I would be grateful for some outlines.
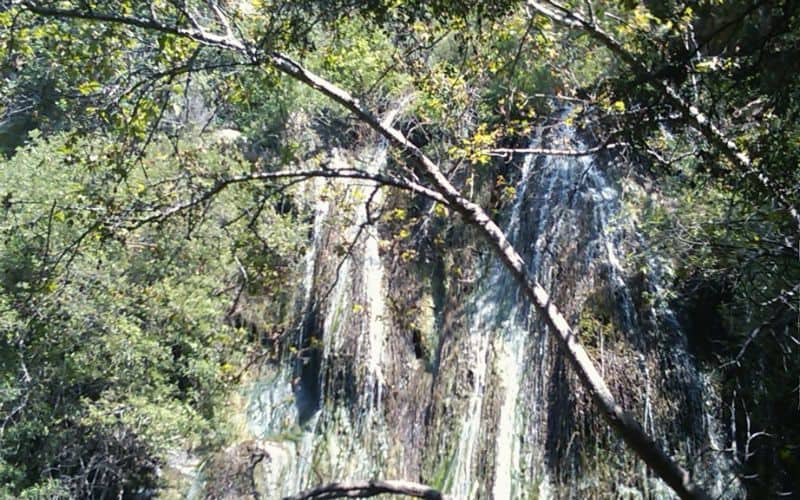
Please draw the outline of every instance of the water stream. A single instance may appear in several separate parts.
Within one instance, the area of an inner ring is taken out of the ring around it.
[[[702,400],[711,388],[700,375],[687,352],[681,328],[660,287],[663,266],[648,256],[647,273],[639,290],[629,285],[623,256],[642,243],[632,220],[624,220],[619,188],[609,180],[608,165],[591,156],[567,157],[526,157],[523,164],[515,200],[507,215],[506,234],[527,261],[531,273],[552,295],[575,324],[583,308],[600,304],[610,328],[591,341],[592,355],[605,373],[607,361],[616,373],[623,363],[629,380],[621,391],[636,390],[637,416],[648,431],[665,444],[681,432],[687,437],[678,444],[691,459],[697,442],[722,441],[717,423]],[[592,475],[579,471],[586,456],[577,412],[583,414],[575,395],[579,390],[563,372],[563,362],[543,326],[502,267],[492,263],[473,297],[467,357],[472,367],[472,391],[463,417],[449,485],[455,498],[528,498],[532,490],[548,497],[550,470],[562,471],[560,481],[570,481],[572,494],[587,494],[598,485]],[[575,150],[588,149],[572,128],[561,125],[538,135],[531,147]],[[650,477],[642,465],[634,485],[620,485],[619,491],[637,491],[646,496],[670,496],[664,484]],[[683,419],[704,430],[665,428],[664,398],[674,398]],[[718,455],[707,460],[698,472],[730,479],[724,459]],[[642,306],[633,297],[644,292],[656,298],[645,319],[639,317]],[[679,392],[679,397],[663,392],[668,389]],[[671,376],[678,382],[664,381]],[[606,345],[615,344],[608,353]]]
[[[380,205],[382,195],[372,182],[340,181],[330,185],[317,180],[306,190],[313,207],[312,243],[305,258],[302,297],[297,306],[298,325],[291,361],[262,369],[263,377],[252,386],[247,420],[250,432],[259,439],[270,460],[257,482],[269,499],[297,492],[317,482],[320,472],[343,479],[367,476],[376,472],[376,463],[369,457],[383,446],[379,434],[365,435],[365,429],[375,430],[384,425],[380,407],[384,382],[382,368],[385,337],[384,273],[375,228],[366,224],[368,216],[365,201],[369,196],[373,210]],[[333,151],[329,168],[360,168],[375,173],[386,163],[386,146],[380,146],[360,159],[347,156],[347,152]],[[344,383],[357,385],[347,388],[348,405],[327,405]],[[332,254],[330,246],[334,244],[348,252],[344,255]],[[342,221],[347,221],[342,232]]]

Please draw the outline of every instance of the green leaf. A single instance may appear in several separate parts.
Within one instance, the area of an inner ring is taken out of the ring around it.
[[[86,96],[98,92],[103,87],[100,83],[96,81],[89,81],[83,83],[78,86],[78,90],[80,94]]]

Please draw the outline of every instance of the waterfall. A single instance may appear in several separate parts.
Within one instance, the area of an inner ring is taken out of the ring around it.
[[[514,202],[507,216],[506,235],[528,262],[529,271],[551,295],[576,325],[584,309],[599,304],[609,323],[609,332],[601,330],[598,338],[588,339],[591,351],[603,374],[613,371],[618,393],[637,403],[632,409],[648,431],[674,451],[680,451],[702,477],[716,479],[715,491],[722,494],[731,475],[723,456],[701,457],[696,443],[716,444],[722,441],[716,419],[703,401],[710,393],[710,384],[700,375],[687,352],[680,325],[665,298],[644,309],[633,296],[665,297],[661,287],[662,266],[647,255],[648,270],[638,291],[629,283],[631,273],[623,264],[624,256],[643,244],[632,220],[624,220],[619,187],[614,186],[607,171],[610,166],[594,157],[525,157]],[[563,369],[565,363],[535,311],[525,304],[517,286],[501,266],[492,263],[473,297],[464,355],[472,367],[472,390],[461,424],[449,482],[449,492],[456,498],[528,498],[533,490],[545,497],[552,491],[549,477],[553,470],[561,472],[557,482],[567,482],[570,495],[597,494],[596,478],[585,470],[577,472],[589,450],[575,451],[585,445],[576,413],[588,412],[577,398],[580,388]],[[538,135],[530,147],[579,150],[588,148],[571,127],[561,125]],[[630,484],[620,484],[617,491],[639,491],[643,496],[669,496],[669,491],[640,464]],[[666,413],[674,402],[673,413],[682,413],[683,422],[692,422],[688,428],[678,428]],[[630,379],[624,384],[617,372],[623,367]]]
[[[614,436],[588,400],[544,324],[500,263],[491,256],[468,263],[479,277],[469,285],[435,271],[423,262],[404,265],[381,251],[381,225],[368,225],[367,199],[374,209],[384,202],[380,189],[365,181],[338,181],[308,190],[314,202],[314,222],[298,306],[297,352],[263,368],[263,376],[252,388],[248,414],[249,430],[269,456],[256,481],[265,498],[277,498],[325,481],[384,478],[424,481],[459,499],[483,498],[508,499],[621,495],[670,498],[670,492]],[[698,371],[687,350],[680,323],[667,298],[668,262],[649,253],[633,219],[625,216],[618,165],[593,156],[563,157],[528,155],[520,164],[514,199],[501,216],[508,237],[527,262],[530,273],[548,291],[575,328],[612,390],[653,436],[722,496],[735,497],[737,490],[722,454],[708,452],[708,447],[722,448],[725,440],[710,402],[714,384]],[[434,339],[435,359],[425,363],[410,328],[423,328],[403,317],[418,309],[400,310],[392,305],[400,299],[403,304],[435,304],[435,320],[417,322],[432,331],[414,333]],[[363,152],[332,151],[331,168],[353,166],[376,172],[386,165],[386,146],[380,145]],[[560,125],[539,129],[531,146],[579,150],[587,147],[572,127]],[[636,254],[646,271],[634,270],[628,258]]]
[[[306,191],[313,210],[312,243],[305,257],[301,298],[296,309],[298,320],[296,343],[292,348],[294,361],[264,367],[262,377],[252,387],[247,421],[250,433],[258,438],[270,459],[257,483],[269,499],[291,494],[316,483],[320,468],[341,479],[367,477],[377,471],[369,455],[379,451],[383,445],[380,438],[364,435],[363,431],[383,426],[380,406],[384,382],[382,364],[385,336],[384,273],[375,229],[367,224],[368,213],[364,202],[369,197],[373,210],[382,203],[382,195],[374,183],[362,181],[340,181],[327,185],[318,180]],[[358,159],[338,150],[332,151],[329,169],[358,168],[375,173],[386,163],[386,145],[381,145]],[[342,382],[359,384],[347,397],[356,396],[342,405],[325,404],[340,390]],[[344,381],[330,374],[345,371],[341,376],[353,379]],[[348,253],[342,255],[332,252],[333,246]]]
[[[297,399],[305,396],[296,393],[294,386],[294,371],[292,363],[284,363],[276,366],[267,364],[262,370],[261,378],[255,381],[250,389],[250,399],[247,409],[246,423],[249,433],[261,440],[261,446],[268,455],[270,462],[259,482],[263,490],[277,494],[298,491],[304,486],[310,469],[313,446],[318,420],[316,415],[303,427],[299,426],[301,409],[317,402],[301,402]],[[324,197],[314,196],[312,207],[312,223],[311,244],[303,261],[303,277],[300,290],[300,299],[295,308],[295,316],[301,320],[296,329],[303,330],[302,322],[307,319],[313,306],[314,279],[317,260],[324,251],[321,237],[331,204]],[[318,194],[322,188],[321,183],[316,181],[310,186],[309,193]]]
[[[510,498],[512,468],[519,451],[514,440],[517,397],[520,385],[520,369],[527,336],[525,321],[519,321],[519,300],[516,288],[500,263],[493,261],[489,274],[473,299],[475,306],[472,321],[471,343],[469,354],[473,369],[473,390],[470,397],[468,410],[464,417],[454,465],[453,488],[451,494],[458,498],[469,498],[474,496],[479,486],[473,472],[473,466],[481,424],[482,404],[486,390],[488,363],[487,358],[491,348],[497,348],[499,357],[497,365],[500,372],[500,385],[503,392],[503,401],[497,426],[497,440],[495,449],[497,464],[494,477],[493,498]],[[532,156],[525,159],[506,231],[512,244],[516,244],[519,234],[519,221],[525,185],[534,162]]]

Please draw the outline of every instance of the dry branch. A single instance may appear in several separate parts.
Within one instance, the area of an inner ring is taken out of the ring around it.
[[[340,498],[363,498],[375,496],[382,494],[399,494],[429,500],[445,500],[449,498],[437,490],[425,485],[406,481],[390,480],[370,480],[368,481],[335,482],[309,489],[292,496],[286,497],[282,500],[318,500]]]

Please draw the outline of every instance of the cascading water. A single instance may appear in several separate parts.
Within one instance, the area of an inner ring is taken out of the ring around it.
[[[490,349],[497,349],[500,382],[503,400],[497,425],[496,456],[493,498],[509,498],[513,464],[517,462],[519,452],[514,438],[517,397],[520,385],[520,368],[527,338],[527,323],[518,317],[520,304],[515,286],[499,262],[495,262],[474,299],[474,307],[469,355],[472,368],[472,392],[469,399],[468,410],[462,423],[460,437],[453,466],[452,489],[451,494],[458,498],[473,498],[480,487],[481,481],[474,477],[474,462],[482,418],[482,405],[486,389]],[[519,219],[525,189],[517,189],[506,232],[512,244],[516,244],[519,234]],[[533,162],[533,157],[527,157],[523,164],[520,187],[525,187]]]
[[[620,258],[640,241],[632,221],[621,220],[620,194],[600,168],[604,165],[592,157],[530,157],[526,157],[515,201],[510,212],[506,231],[512,243],[526,257],[530,271],[575,323],[581,312],[599,294],[609,322],[618,333],[617,345],[626,344],[624,364],[636,381],[620,391],[636,390],[641,422],[662,442],[675,444],[691,459],[697,444],[719,439],[713,417],[704,408],[703,393],[709,391],[687,353],[679,325],[665,300],[647,308],[651,317],[646,322],[640,318],[633,291]],[[576,460],[587,458],[569,450],[585,446],[575,414],[587,411],[578,409],[574,394],[580,390],[563,372],[564,363],[534,311],[524,303],[518,289],[501,267],[493,265],[473,299],[469,349],[475,379],[453,464],[450,491],[456,498],[529,498],[532,491],[548,497],[551,470],[562,476],[556,479],[576,495],[598,493],[591,471],[578,471]],[[675,395],[661,393],[662,402],[655,403],[654,371],[663,379],[676,378],[677,382],[660,383],[660,389],[681,392],[675,403],[685,420],[703,429],[699,434],[691,429],[663,428],[667,418],[654,409]],[[559,126],[535,140],[532,147],[579,150],[586,148],[570,127]],[[637,491],[646,496],[670,496],[664,484],[649,478],[643,465],[635,485],[607,485],[620,491]],[[652,261],[643,285],[652,297],[659,297],[659,268]],[[704,460],[707,476],[728,477],[726,463],[720,456]],[[615,333],[599,331],[599,338],[590,340],[602,372],[607,371],[604,335]],[[480,454],[493,453],[493,467],[476,467]],[[492,390],[487,388],[488,373],[494,373]],[[493,446],[479,446],[480,440],[493,441]],[[715,490],[724,490],[720,481]],[[620,370],[619,359],[613,370]]]
[[[379,229],[367,224],[366,199],[379,206],[382,194],[367,182],[337,182],[333,188],[318,189],[314,220],[313,243],[307,255],[297,351],[291,359],[264,368],[265,378],[254,387],[249,413],[250,429],[268,455],[257,482],[264,498],[278,498],[317,483],[344,479],[397,478],[427,482],[457,498],[518,498],[633,494],[648,497],[669,497],[669,491],[623,448],[591,407],[546,328],[499,263],[490,261],[468,296],[460,296],[458,281],[419,264],[387,265],[388,256],[380,254]],[[621,191],[608,164],[592,157],[528,157],[522,164],[514,201],[504,217],[507,236],[526,259],[531,273],[550,293],[576,328],[612,389],[655,438],[707,480],[728,477],[722,455],[701,454],[702,446],[724,442],[704,401],[713,391],[689,358],[678,322],[664,295],[662,277],[669,269],[644,251],[633,220],[622,220]],[[533,146],[579,150],[585,146],[570,127],[558,126],[539,132]],[[386,148],[374,148],[367,161],[359,162],[334,151],[332,169],[351,165],[375,172],[386,164]],[[437,304],[431,321],[408,322],[407,311],[396,308],[399,293],[404,304]],[[435,358],[423,363],[422,348],[408,331],[414,328],[429,329],[414,335],[434,339]],[[624,258],[635,250],[646,257],[647,273],[633,273]],[[716,493],[726,492],[723,478],[714,483]],[[407,271],[413,265],[426,269],[426,275]]]
[[[254,383],[250,390],[251,395],[247,410],[246,420],[249,432],[262,442],[261,446],[269,457],[270,465],[259,482],[265,491],[298,491],[304,484],[310,468],[310,457],[318,419],[314,416],[302,429],[299,424],[301,413],[305,407],[314,406],[317,402],[299,401],[294,387],[294,370],[291,363],[263,366],[261,378]],[[323,224],[327,217],[330,207],[326,198],[318,197],[313,207],[312,244],[305,256],[301,296],[296,307],[295,316],[304,320],[312,306],[316,261],[321,252]],[[322,186],[312,185],[311,192],[317,193]]]
[[[382,445],[379,437],[361,435],[363,429],[375,429],[383,425],[380,405],[383,388],[382,360],[385,337],[384,277],[377,236],[367,222],[368,214],[364,202],[368,196],[373,207],[381,205],[381,194],[373,183],[340,181],[331,186],[315,185],[310,191],[314,204],[312,243],[304,262],[303,296],[298,308],[299,326],[293,362],[263,369],[264,377],[254,385],[247,418],[250,432],[261,440],[261,447],[270,459],[257,483],[269,498],[295,493],[315,482],[322,463],[326,473],[344,479],[373,474],[376,464],[367,454],[379,452]],[[334,150],[329,169],[358,168],[374,173],[386,163],[386,147],[381,145],[364,160],[347,159],[345,154]],[[337,397],[334,393],[349,384],[346,405],[325,405],[325,401]],[[332,254],[330,247],[336,245],[339,251]],[[347,229],[339,234],[342,225]]]

